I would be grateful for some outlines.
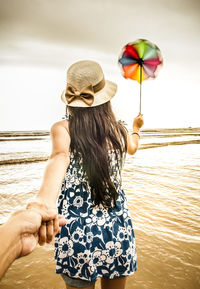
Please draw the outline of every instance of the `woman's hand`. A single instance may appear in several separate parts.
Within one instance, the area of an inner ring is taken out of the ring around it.
[[[127,153],[131,155],[135,154],[138,148],[140,135],[139,136],[140,129],[143,125],[144,124],[143,115],[139,113],[134,119],[133,124],[133,133],[131,135],[127,134]]]
[[[54,220],[42,222],[41,226],[39,230],[39,238],[38,243],[42,246],[46,243],[51,243],[52,240],[54,236],[55,235],[59,233],[61,229],[61,225],[62,226],[66,224],[66,221],[62,215],[57,215],[55,219]]]
[[[134,118],[133,125],[133,132],[138,132],[143,125],[144,124],[143,115],[144,114],[139,113],[137,117]]]

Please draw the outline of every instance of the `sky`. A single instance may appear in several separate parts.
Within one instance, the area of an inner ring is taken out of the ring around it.
[[[85,59],[96,60],[102,67],[106,78],[117,83],[118,89],[116,96],[112,99],[112,105],[118,119],[122,119],[131,127],[133,119],[139,112],[139,85],[136,81],[128,80],[123,77],[118,64],[118,58],[124,45],[139,38],[147,39],[156,44],[160,49],[164,60],[164,64],[156,79],[144,81],[142,85],[142,112],[144,116],[144,128],[155,128],[200,127],[200,76],[199,72],[200,60],[198,53],[200,46],[200,0],[151,0],[83,0],[33,0],[0,0],[0,131],[11,130],[18,130],[49,129],[54,122],[61,120],[65,113],[65,107],[59,98],[66,85],[66,70],[74,62]]]

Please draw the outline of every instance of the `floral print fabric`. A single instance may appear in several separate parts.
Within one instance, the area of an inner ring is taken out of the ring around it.
[[[110,278],[111,279],[129,275],[133,273],[137,270],[137,255],[135,243],[135,237],[131,219],[127,205],[127,201],[123,190],[121,186],[121,174],[117,164],[117,158],[115,153],[111,150],[109,154],[110,172],[112,180],[118,192],[118,197],[116,207],[107,209],[94,206],[91,199],[90,187],[85,176],[82,165],[82,159],[77,163],[71,154],[70,163],[66,173],[58,200],[58,213],[64,215],[67,221],[66,225],[61,228],[61,232],[55,236],[55,259],[57,260],[56,273],[63,273],[70,277],[91,281],[95,281],[100,277]]]

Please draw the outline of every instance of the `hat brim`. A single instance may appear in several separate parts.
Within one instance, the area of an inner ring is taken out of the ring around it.
[[[69,104],[68,104],[66,99],[65,96],[66,91],[64,90],[61,96],[62,101],[67,105],[73,107],[92,107],[100,105],[109,101],[115,95],[117,90],[117,86],[115,83],[108,80],[105,80],[105,86],[101,90],[96,93],[95,92],[94,101],[92,105],[88,105],[80,99],[77,99],[72,102]]]

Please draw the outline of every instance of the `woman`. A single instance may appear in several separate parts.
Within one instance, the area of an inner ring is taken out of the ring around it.
[[[114,83],[104,79],[103,71],[97,63],[92,61],[79,61],[69,68],[67,74],[67,87],[62,95],[62,99],[67,105],[67,119],[56,123],[51,127],[52,151],[44,176],[43,182],[37,197],[38,201],[50,208],[55,206],[56,200],[58,201],[58,213],[64,215],[67,223],[55,237],[55,257],[57,261],[56,272],[61,275],[66,284],[66,288],[85,288],[90,289],[94,288],[96,280],[101,277],[102,289],[125,289],[126,276],[134,273],[137,269],[137,257],[134,232],[130,215],[128,210],[126,198],[121,183],[121,171],[126,153],[133,154],[138,150],[139,132],[143,124],[142,115],[138,115],[133,121],[133,132],[130,137],[121,123],[117,122],[111,108],[110,99],[115,95],[117,87]],[[54,229],[57,225],[57,220],[42,224],[40,231],[40,245],[51,241]],[[30,209],[35,204],[29,204]]]

